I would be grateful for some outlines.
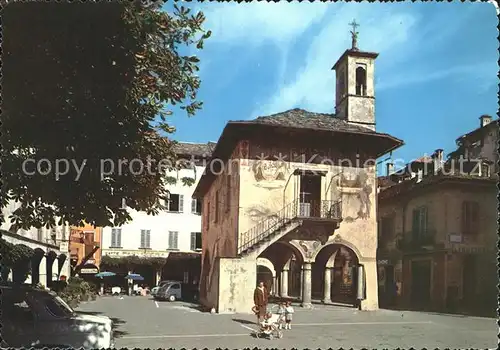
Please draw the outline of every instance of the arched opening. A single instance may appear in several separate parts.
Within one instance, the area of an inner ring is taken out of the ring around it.
[[[314,299],[329,300],[333,302],[357,305],[357,277],[359,262],[358,258],[355,252],[347,246],[339,244],[330,244],[323,247],[316,257],[315,262],[312,267],[312,294]],[[330,288],[325,287],[325,282],[330,284]],[[331,274],[326,279],[325,273]]]
[[[273,272],[266,266],[261,265],[257,265],[257,277],[256,284],[262,282],[264,283],[264,285],[268,292],[272,291],[273,285]]]
[[[51,288],[50,287],[52,286],[53,272],[53,264],[54,262],[57,258],[57,254],[53,251],[49,251],[47,254],[46,259],[46,269],[47,287]]]
[[[357,67],[356,70],[356,95],[365,96],[366,94],[366,70],[362,67]]]
[[[61,276],[61,274],[63,270],[64,264],[67,258],[67,255],[65,254],[60,254],[57,259],[58,261],[58,280]]]
[[[301,280],[301,272],[303,260],[302,254],[298,250],[298,249],[289,243],[284,241],[278,241],[267,248],[259,257],[268,259],[274,266],[276,273],[276,283],[275,294],[279,296],[300,297],[302,285]]]
[[[36,248],[35,247],[33,256],[31,260],[31,271],[32,277],[31,281],[33,285],[40,283],[40,271],[39,269],[41,261],[46,253],[40,248]]]

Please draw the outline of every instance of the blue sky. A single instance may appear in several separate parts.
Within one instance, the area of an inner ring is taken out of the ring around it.
[[[349,23],[354,19],[360,23],[358,45],[361,50],[378,52],[375,71],[376,117],[377,131],[389,133],[405,141],[405,145],[393,154],[394,158],[410,160],[441,147],[448,153],[454,149],[456,138],[478,127],[480,114],[497,115],[498,64],[497,18],[494,5],[486,3],[319,3],[278,3],[256,2],[248,3],[184,3],[195,10],[202,10],[207,18],[205,27],[213,32],[204,49],[197,54],[201,61],[199,98],[204,101],[204,108],[194,118],[188,118],[182,113],[175,113],[171,120],[178,130],[172,137],[180,141],[202,142],[217,141],[223,128],[228,120],[243,120],[271,114],[298,107],[315,112],[333,113],[335,102],[335,74],[330,69],[343,52],[350,47]]]

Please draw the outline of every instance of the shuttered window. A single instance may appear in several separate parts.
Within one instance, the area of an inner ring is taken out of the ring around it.
[[[176,231],[169,231],[168,242],[168,249],[178,249],[178,232]]]
[[[428,227],[428,221],[427,208],[426,206],[422,206],[413,210],[412,234],[414,238],[418,238],[421,237],[427,233]]]
[[[195,251],[201,250],[202,248],[201,236],[201,232],[191,232],[190,249],[190,250]]]
[[[113,228],[111,234],[111,247],[121,247],[121,229],[119,228]]]
[[[140,248],[149,248],[151,247],[150,242],[150,230],[141,230],[141,237],[140,244]]]
[[[479,205],[477,202],[469,201],[464,201],[462,204],[462,233],[466,235],[474,234],[478,232],[479,220],[478,222],[479,214]]]
[[[181,213],[183,212],[184,202],[183,195],[177,194],[171,194],[169,195],[169,199],[167,202],[167,210],[170,212],[176,212]]]
[[[196,214],[201,214],[201,201],[197,199],[192,199],[191,206],[191,213]]]

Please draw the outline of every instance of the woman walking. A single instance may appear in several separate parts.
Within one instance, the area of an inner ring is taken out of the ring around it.
[[[264,285],[265,284],[261,281],[260,281],[254,292],[254,302],[256,310],[255,309],[258,319],[259,324],[263,319],[267,312],[268,296],[267,290]]]

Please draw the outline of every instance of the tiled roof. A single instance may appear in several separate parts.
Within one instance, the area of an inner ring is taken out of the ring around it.
[[[215,147],[216,143],[212,142],[204,143],[196,143],[180,142],[176,142],[173,147],[175,153],[179,155],[187,155],[201,157],[210,157]]]
[[[267,116],[262,116],[250,121],[246,121],[246,123],[263,124],[287,127],[311,129],[331,131],[338,131],[362,133],[377,134],[376,132],[368,128],[362,126],[350,124],[344,120],[336,117],[335,114],[319,113],[310,112],[305,110],[296,108],[288,111]]]
[[[461,181],[470,183],[474,182],[479,183],[496,185],[497,179],[493,177],[481,177],[473,175],[459,174],[453,174],[449,175],[441,174],[433,175],[425,176],[419,183],[417,177],[405,180],[398,183],[391,183],[385,182],[386,187],[380,186],[380,192],[377,199],[382,200],[394,197],[428,185],[439,183],[443,181],[450,180]],[[380,177],[379,179],[379,186],[380,184]]]

